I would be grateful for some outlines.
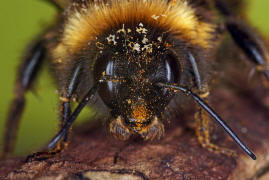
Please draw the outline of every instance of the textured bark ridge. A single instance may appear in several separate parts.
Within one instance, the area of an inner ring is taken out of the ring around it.
[[[253,161],[238,148],[224,132],[221,128],[217,127],[212,136],[214,143],[224,147],[236,150],[239,154],[239,158],[234,158],[219,154],[215,154],[204,149],[199,145],[193,129],[188,124],[193,121],[193,110],[181,112],[166,130],[166,136],[159,141],[151,142],[145,142],[135,139],[124,142],[119,141],[109,136],[102,126],[94,127],[90,128],[86,126],[75,128],[69,146],[64,152],[49,159],[29,162],[25,163],[25,158],[16,158],[10,159],[0,162],[0,179],[35,179],[44,180],[55,179],[59,180],[64,179],[89,179],[93,180],[102,179],[113,179],[117,180],[122,179],[135,180],[158,179],[177,179],[181,180],[210,179],[214,180],[231,179],[229,180],[256,179],[265,180],[269,178],[269,92],[258,83],[256,85],[245,90],[236,91],[219,88],[211,94],[211,104],[228,123],[241,138],[257,155],[257,160]]]

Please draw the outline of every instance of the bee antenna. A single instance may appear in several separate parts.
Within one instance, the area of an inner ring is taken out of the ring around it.
[[[52,149],[57,143],[67,132],[84,107],[86,106],[89,101],[93,96],[96,92],[98,88],[98,84],[94,86],[93,86],[83,98],[78,105],[74,111],[65,124],[54,138],[50,141],[48,145],[48,149]]]
[[[162,83],[158,83],[157,85],[163,87],[169,88],[174,90],[178,90],[184,93],[185,95],[190,96],[195,100],[195,102],[199,104],[212,118],[216,120],[218,124],[224,128],[224,129],[237,144],[254,160],[256,160],[256,157],[254,153],[244,144],[232,130],[218,115],[212,108],[197,95],[190,90],[187,89],[178,85],[171,85]]]

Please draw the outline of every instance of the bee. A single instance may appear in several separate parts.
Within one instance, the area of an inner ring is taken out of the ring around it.
[[[26,102],[25,96],[36,82],[36,77],[42,66],[44,60],[48,61],[59,92],[59,99],[60,129],[54,138],[49,142],[47,151],[37,153],[33,156],[52,155],[63,150],[66,146],[71,126],[86,105],[93,106],[91,99],[96,98],[103,111],[108,112],[108,130],[115,137],[121,140],[127,140],[132,136],[138,136],[146,140],[160,139],[164,135],[167,110],[174,111],[178,108],[173,105],[176,98],[184,105],[184,98],[190,98],[197,104],[194,118],[197,123],[196,132],[197,138],[201,146],[211,151],[232,155],[232,151],[217,146],[210,141],[209,121],[215,120],[250,157],[255,160],[256,156],[237,136],[219,115],[207,103],[210,92],[210,83],[212,79],[212,64],[217,63],[216,52],[221,50],[222,36],[226,33],[230,34],[233,41],[265,77],[269,81],[268,52],[262,40],[240,17],[240,11],[243,1],[221,0],[46,0],[59,9],[56,21],[40,35],[20,65],[15,84],[14,97],[10,107],[4,134],[3,157],[13,153],[19,122]],[[70,108],[76,103],[73,99],[79,102],[75,108]]]

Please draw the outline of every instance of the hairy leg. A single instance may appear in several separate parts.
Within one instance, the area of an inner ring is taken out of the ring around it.
[[[256,68],[257,71],[263,73],[265,78],[266,78],[267,82],[269,82],[269,54],[268,49],[266,46],[266,44],[262,39],[258,32],[254,31],[251,27],[251,26],[246,23],[245,20],[239,17],[240,14],[233,12],[233,11],[229,6],[229,4],[222,0],[217,0],[215,3],[216,7],[222,15],[224,18],[224,27],[225,25],[227,31],[230,35],[234,42],[241,50],[246,56],[248,60],[255,64]]]
[[[197,124],[196,129],[196,133],[198,140],[202,147],[206,148],[207,149],[212,152],[219,154],[219,153],[224,154],[230,156],[236,156],[236,153],[233,151],[229,149],[220,147],[218,145],[214,144],[211,142],[210,131],[210,124],[211,120],[207,113],[202,109],[199,107],[198,106],[198,110],[195,115],[195,119]]]
[[[45,41],[40,40],[33,45],[19,67],[18,73],[17,74],[17,78],[15,83],[13,99],[10,106],[8,115],[5,126],[4,137],[4,141],[3,145],[2,156],[5,157],[13,153],[15,147],[18,128],[20,121],[26,102],[25,98],[25,94],[30,90],[36,79],[37,75],[41,68],[42,62],[45,56],[46,50],[45,45]]]
[[[71,115],[71,111],[70,102],[75,90],[76,90],[79,79],[80,69],[81,71],[81,67],[82,66],[78,65],[73,72],[69,82],[67,84],[61,91],[59,112],[60,114],[60,123],[59,129],[62,129],[66,124]],[[48,147],[48,149],[42,152],[38,152],[31,155],[27,157],[27,160],[34,159],[41,159],[48,158],[56,154],[61,152],[67,147],[68,143],[68,135],[70,131],[69,129],[66,134],[56,143],[51,147]]]

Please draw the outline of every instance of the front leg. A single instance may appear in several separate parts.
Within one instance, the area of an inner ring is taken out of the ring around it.
[[[211,141],[210,128],[210,124],[211,120],[207,113],[201,107],[197,107],[197,112],[195,113],[196,129],[196,135],[199,142],[202,147],[207,149],[208,150],[217,154],[224,154],[228,156],[236,156],[236,154],[235,152],[231,150],[226,148],[220,147],[217,145],[212,143]]]
[[[66,86],[63,87],[61,91],[59,112],[60,114],[60,124],[59,129],[62,129],[66,124],[69,118],[70,118],[71,112],[70,102],[72,97],[73,96],[78,84],[80,72],[81,70],[81,65],[78,65],[75,69],[69,81]],[[63,151],[67,146],[68,144],[68,137],[69,129],[68,132],[56,143],[51,146],[46,150],[42,152],[38,152],[31,155],[27,157],[27,161],[30,159],[41,159],[48,158]]]
[[[197,111],[195,114],[194,118],[196,122],[196,135],[199,142],[202,147],[207,149],[208,150],[217,154],[224,154],[230,156],[236,156],[236,153],[233,151],[229,149],[220,147],[217,145],[212,143],[211,140],[210,134],[211,134],[210,130],[211,119],[207,112],[200,106],[197,106]],[[199,97],[203,99],[206,102],[208,102],[209,91],[206,87],[205,90],[200,89]]]
[[[208,116],[207,114],[211,117],[226,131],[229,135],[241,148],[247,154],[255,161],[256,157],[254,153],[245,145],[233,131],[211,107],[207,104],[205,100],[204,100],[208,93],[204,93],[200,96],[194,93],[190,90],[183,87],[179,85],[175,85],[160,83],[156,84],[161,87],[165,87],[171,89],[175,91],[179,91],[186,95],[186,96],[190,96],[199,106],[198,106],[206,114],[201,114],[200,119],[198,115],[196,119],[198,123],[197,130],[197,132],[198,138],[202,145],[202,146],[206,146],[211,147],[209,150],[213,148],[213,150],[215,149],[220,149],[218,148],[214,148],[217,146],[213,145],[213,147],[210,142],[209,133],[209,119],[203,118]],[[224,152],[226,155],[225,151]]]

